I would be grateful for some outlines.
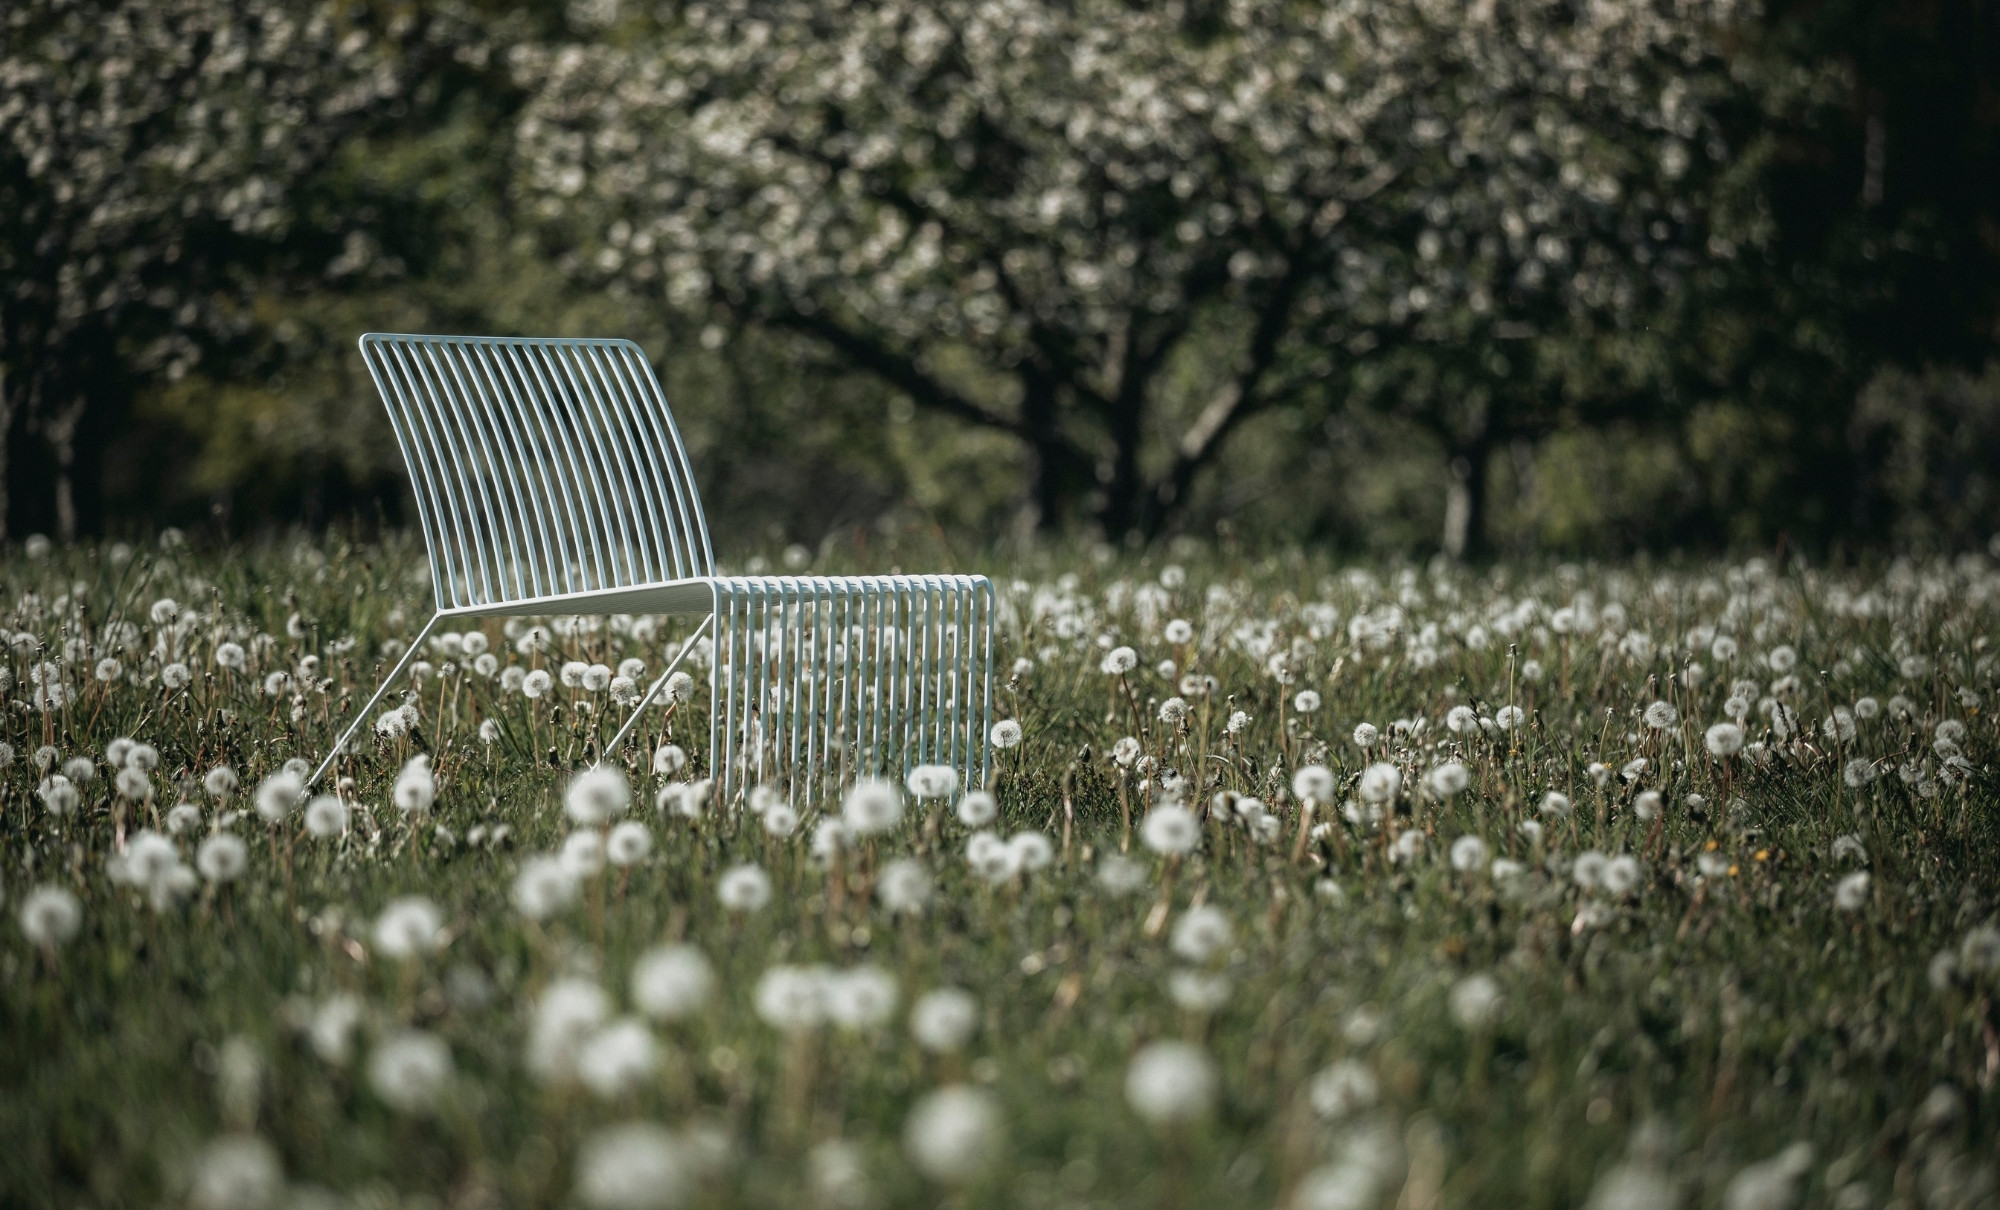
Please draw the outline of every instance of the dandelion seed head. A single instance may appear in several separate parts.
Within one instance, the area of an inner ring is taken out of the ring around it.
[[[370,1056],[367,1069],[369,1085],[379,1098],[393,1109],[406,1114],[423,1114],[434,1108],[452,1077],[453,1067],[449,1047],[434,1035],[418,1030],[404,1030],[390,1035],[377,1044]]]
[[[634,1006],[647,1016],[660,1021],[681,1020],[698,1012],[707,1005],[714,993],[717,980],[711,963],[700,950],[690,945],[668,945],[647,950],[635,963],[631,978],[631,995]]]
[[[1002,1122],[999,1107],[990,1094],[979,1088],[950,1084],[925,1095],[913,1107],[904,1129],[904,1149],[914,1167],[927,1178],[943,1184],[961,1184],[978,1176],[996,1160],[1001,1146]]]
[[[649,1122],[629,1122],[597,1130],[587,1137],[579,1150],[576,1165],[576,1200],[590,1210],[676,1210],[692,1197],[695,1185],[690,1159],[680,1141],[664,1127]]]
[[[238,837],[231,833],[219,832],[205,838],[196,850],[196,868],[203,878],[212,883],[220,883],[232,881],[241,876],[248,865],[248,846]]]
[[[1191,812],[1177,805],[1160,805],[1146,815],[1141,827],[1141,837],[1144,844],[1153,851],[1165,855],[1181,855],[1192,851],[1200,840],[1200,826]]]
[[[719,880],[717,886],[718,897],[724,908],[732,912],[745,913],[757,911],[768,905],[772,895],[771,878],[759,866],[752,864],[740,864],[726,871]]]
[[[1212,1109],[1217,1094],[1218,1078],[1215,1064],[1201,1048],[1182,1041],[1157,1041],[1140,1048],[1128,1066],[1125,1083],[1126,1099],[1134,1111],[1149,1122],[1162,1125],[1195,1120],[1206,1116]]]

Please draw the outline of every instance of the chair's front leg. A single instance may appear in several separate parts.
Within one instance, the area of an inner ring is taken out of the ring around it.
[[[310,789],[345,750],[352,737],[387,691],[397,680],[421,648],[424,641],[443,615],[435,613],[412,641],[388,676],[384,679],[319,766],[306,781],[303,788]]]
[[[715,622],[715,613],[711,612],[681,645],[680,649],[664,671],[652,684],[636,705],[629,718],[603,750],[606,756],[616,753],[647,707],[692,648],[697,638]]]

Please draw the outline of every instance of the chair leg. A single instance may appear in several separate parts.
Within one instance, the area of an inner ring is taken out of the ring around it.
[[[651,685],[636,705],[628,719],[602,751],[605,756],[616,753],[647,707],[692,648],[695,641],[703,631],[713,625],[716,616],[712,612],[683,642],[678,653],[663,672]]]
[[[424,641],[441,618],[442,614],[434,614],[409,645],[393,669],[378,687],[319,766],[305,782],[304,789],[310,789],[346,749],[347,745],[389,688],[396,682],[421,648]]]

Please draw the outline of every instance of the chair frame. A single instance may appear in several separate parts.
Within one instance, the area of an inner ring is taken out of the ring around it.
[[[642,613],[703,618],[603,751],[615,753],[706,630],[709,637],[709,768],[726,803],[758,783],[779,783],[790,799],[862,773],[921,763],[951,764],[968,785],[983,785],[988,775],[994,597],[985,576],[718,576],[687,453],[651,364],[636,344],[627,340],[475,337],[369,333],[358,341],[411,476],[432,573],[435,611],[309,779],[309,787],[326,773],[442,622],[507,616]]]

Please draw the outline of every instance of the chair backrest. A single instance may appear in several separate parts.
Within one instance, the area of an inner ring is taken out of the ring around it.
[[[683,444],[656,376],[638,345],[620,340],[370,334],[360,337],[361,352],[387,409],[412,479],[429,551],[438,609],[467,609],[547,599],[556,613],[563,597],[713,575],[711,543]]]

